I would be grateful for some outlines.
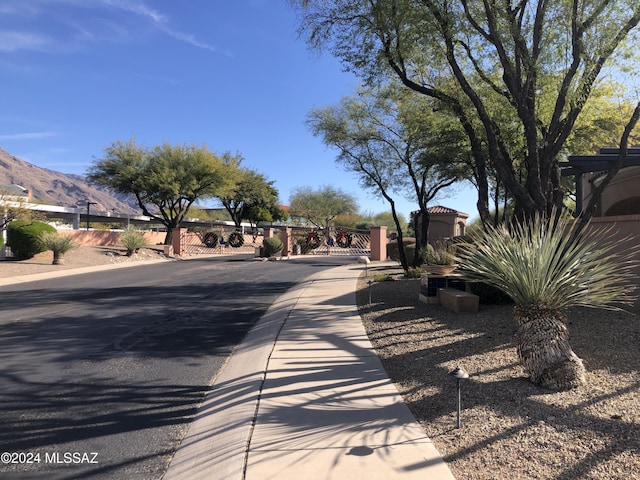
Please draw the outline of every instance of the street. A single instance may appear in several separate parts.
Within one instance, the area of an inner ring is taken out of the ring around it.
[[[234,347],[279,295],[299,281],[336,264],[354,262],[354,258],[312,257],[280,262],[259,262],[244,256],[226,256],[152,264],[0,287],[0,474],[1,478],[38,479],[94,478],[99,479],[160,479],[198,406]]]

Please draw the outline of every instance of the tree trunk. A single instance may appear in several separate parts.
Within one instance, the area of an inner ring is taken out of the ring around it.
[[[385,195],[390,204],[391,208],[392,215],[397,231],[397,239],[399,259],[401,266],[406,273],[408,270],[408,264],[404,247],[403,233],[402,230],[393,199]]]
[[[53,254],[53,259],[52,264],[55,265],[60,265],[64,264],[64,255],[63,253],[54,251]]]
[[[416,237],[416,245],[414,257],[411,265],[416,268],[422,264],[422,253],[428,243],[428,232],[430,220],[430,215],[425,207],[421,207],[420,212],[414,216],[414,229]]]
[[[574,353],[568,341],[568,330],[566,324],[566,318],[560,311],[546,308],[536,305],[517,305],[513,311],[518,328],[517,337],[517,348],[519,359],[533,383],[555,390],[566,390],[585,384],[585,371],[582,360]]]

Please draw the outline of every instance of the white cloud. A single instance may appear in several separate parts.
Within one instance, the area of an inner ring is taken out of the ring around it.
[[[104,4],[148,18],[154,23],[161,24],[168,22],[168,17],[141,3],[132,2],[131,0],[101,0]]]
[[[8,141],[31,140],[36,139],[53,137],[58,135],[58,133],[49,131],[43,131],[39,132],[29,132],[9,134],[0,134],[0,141]]]
[[[0,6],[0,13],[6,18],[24,19],[46,21],[53,25],[66,26],[66,36],[59,35],[55,38],[41,34],[32,24],[25,28],[17,27],[3,31],[0,25],[0,52],[36,51],[47,52],[62,52],[75,51],[83,48],[85,41],[109,41],[121,42],[130,41],[134,33],[140,35],[140,29],[117,18],[107,16],[93,17],[70,15],[56,8],[60,5],[75,9],[106,8],[129,14],[133,17],[148,23],[154,29],[183,43],[202,49],[231,56],[228,52],[221,51],[215,46],[196,38],[194,34],[172,27],[170,16],[153,8],[142,1],[136,0],[31,0],[33,1]]]
[[[22,50],[29,50],[44,51],[48,50],[51,43],[51,39],[45,36],[33,33],[16,31],[0,31],[0,51],[9,52],[14,52]]]
[[[161,30],[168,35],[178,40],[196,47],[208,50],[214,52],[219,52],[219,50],[215,47],[199,41],[196,39],[194,35],[172,30],[172,29],[166,27],[162,27]]]
[[[195,35],[173,29],[169,25],[170,20],[169,16],[149,7],[143,3],[133,2],[130,0],[100,0],[105,4],[115,8],[132,13],[147,19],[160,31],[182,42],[196,47],[214,52],[220,52],[218,48],[196,39]]]

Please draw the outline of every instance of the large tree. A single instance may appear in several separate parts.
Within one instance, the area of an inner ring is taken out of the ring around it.
[[[355,198],[351,195],[338,188],[331,186],[325,186],[315,189],[311,187],[299,187],[294,190],[290,198],[290,215],[293,217],[299,217],[319,228],[325,229],[327,236],[333,220],[339,215],[357,213],[358,208]]]
[[[536,212],[548,213],[562,205],[564,193],[558,162],[559,156],[604,68],[623,61],[623,56],[618,54],[631,38],[637,39],[637,26],[640,19],[640,3],[620,0],[508,0],[502,1],[430,0],[291,0],[301,14],[301,29],[312,46],[327,47],[344,62],[345,67],[371,83],[391,73],[410,89],[435,99],[456,116],[467,134],[473,157],[479,189],[478,209],[482,219],[489,222],[487,167],[492,166],[515,203],[516,215],[529,218]],[[509,131],[520,132],[524,148],[522,152],[511,147]],[[551,99],[549,110],[539,107]],[[625,152],[627,138],[620,139]],[[505,108],[512,113],[504,117]],[[631,117],[630,126],[638,120]]]
[[[347,170],[357,173],[362,186],[382,196],[389,204],[398,233],[399,258],[403,268],[407,271],[409,264],[404,252],[403,233],[396,208],[396,196],[400,195],[415,202],[418,214],[413,217],[420,220],[415,227],[417,244],[415,258],[411,260],[414,267],[421,263],[421,253],[428,243],[429,212],[428,205],[440,192],[463,178],[467,171],[465,162],[460,157],[466,154],[466,149],[460,148],[460,138],[456,136],[457,131],[447,129],[443,122],[443,116],[433,112],[432,102],[407,90],[388,87],[380,89],[361,89],[357,96],[344,98],[339,105],[311,110],[307,122],[314,134],[322,137],[326,144],[337,148],[339,152],[336,161]]]
[[[594,88],[563,148],[559,153],[560,166],[571,155],[588,155],[596,153],[603,147],[616,147],[625,134],[625,129],[634,125],[628,121],[634,118],[634,105],[626,95],[624,86],[614,81],[604,81]],[[506,221],[513,212],[514,199],[504,185],[494,167],[490,163],[487,167],[487,176],[489,184],[489,198],[493,205],[493,225]],[[525,166],[521,159],[525,158],[526,146],[518,128],[509,131],[511,152],[514,158],[519,159],[513,164],[520,177],[524,178]],[[573,176],[562,177],[562,187],[566,193],[565,206],[574,211],[576,186]],[[549,115],[553,108],[553,100],[549,94],[541,99],[538,110]],[[517,126],[517,120],[508,121],[508,116],[511,112],[505,109],[500,120],[503,125]],[[640,132],[636,130],[630,135],[629,144],[637,145],[640,138]],[[475,178],[469,179],[477,186]],[[585,221],[588,216],[582,211]],[[575,212],[577,216],[581,212]]]
[[[106,148],[104,157],[93,162],[87,173],[90,182],[109,188],[119,193],[134,195],[143,214],[161,222],[167,229],[165,244],[171,243],[173,229],[179,227],[190,206],[198,199],[215,196],[225,183],[222,160],[208,150],[206,146],[182,145],[171,145],[167,143],[151,148],[147,148],[136,144],[133,139],[127,142],[117,141]]]
[[[239,155],[233,156],[226,154],[222,156],[225,164],[225,177],[228,181],[227,185],[217,196],[235,223],[236,227],[240,227],[242,220],[249,221],[253,226],[260,222],[271,222],[286,219],[286,213],[278,206],[279,194],[273,181],[269,181],[264,175],[254,170],[241,167],[242,157]]]

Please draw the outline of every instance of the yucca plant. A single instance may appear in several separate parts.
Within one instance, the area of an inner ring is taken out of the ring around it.
[[[565,309],[572,307],[585,307],[615,309],[633,302],[635,286],[630,282],[632,265],[629,256],[636,251],[628,248],[624,254],[614,254],[614,244],[610,241],[611,229],[581,229],[576,222],[549,219],[556,218],[553,214],[550,218],[540,215],[531,220],[509,227],[490,228],[485,232],[474,233],[471,242],[460,245],[457,259],[460,271],[467,279],[483,281],[500,289],[515,301],[514,314],[517,325],[517,351],[520,360],[532,382],[548,388],[560,390],[573,388],[585,383],[585,371],[582,360],[574,353],[569,343]]]
[[[128,229],[120,236],[120,241],[126,250],[126,256],[131,256],[142,248],[146,247],[147,242],[142,232],[132,229]]]
[[[53,252],[53,258],[52,265],[60,265],[64,263],[64,254],[71,250],[79,247],[79,245],[71,236],[62,236],[55,232],[43,232],[38,238],[38,242],[43,250],[49,250]]]

